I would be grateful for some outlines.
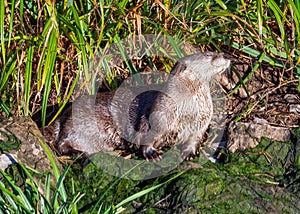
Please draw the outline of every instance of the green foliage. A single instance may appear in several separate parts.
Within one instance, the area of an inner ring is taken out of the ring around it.
[[[67,181],[70,182],[67,186],[71,186],[67,195],[66,188],[66,177],[70,169],[69,165],[61,175],[53,157],[47,148],[46,150],[46,151],[49,156],[55,177],[55,183],[53,183],[52,175],[49,173],[43,175],[35,170],[27,168],[19,162],[18,165],[11,167],[10,173],[4,171],[0,168],[0,173],[3,177],[5,181],[0,181],[0,211],[4,213],[80,213],[81,212],[77,204],[86,197],[91,197],[79,192],[78,194],[73,177]],[[113,193],[112,188],[116,188],[116,184],[120,182],[123,178],[119,178],[112,182],[108,182],[106,189],[94,204],[86,205],[85,209],[89,208],[90,213],[120,213],[125,210],[123,206],[127,205],[134,200],[139,198],[163,186],[182,175],[186,171],[182,171],[172,176],[165,181],[140,191],[122,200],[116,204],[104,205],[105,195]],[[46,146],[42,144],[43,147]]]
[[[300,31],[299,22],[300,18],[299,1],[237,1],[233,2],[217,1],[186,1],[176,0],[163,3],[145,0],[136,2],[125,0],[120,2],[106,1],[46,1],[34,0],[17,2],[13,1],[8,2],[0,0],[0,38],[1,58],[0,62],[1,74],[0,78],[1,108],[6,114],[23,115],[31,115],[42,106],[42,121],[45,126],[46,106],[50,104],[58,103],[60,110],[51,122],[57,117],[71,97],[77,86],[91,95],[96,92],[95,81],[99,72],[93,72],[93,60],[106,50],[110,44],[130,35],[149,34],[169,35],[179,40],[202,46],[201,49],[216,49],[221,51],[220,47],[226,45],[228,50],[236,49],[258,60],[253,70],[234,90],[242,86],[263,62],[287,70],[293,70],[299,75],[299,49]],[[117,70],[109,67],[105,58],[101,65],[107,71],[106,82],[112,87],[116,86],[115,78],[118,73],[138,72],[140,67],[126,58],[127,54],[123,51],[123,56],[129,69]],[[181,57],[180,45],[176,43],[171,43],[177,55]],[[149,65],[154,71],[156,66],[150,57]],[[168,68],[172,62],[161,61]],[[79,83],[79,76],[84,78]]]
[[[52,174],[48,173],[44,175],[33,169],[29,169],[20,163],[18,163],[17,167],[12,168],[20,179],[0,169],[0,174],[4,177],[4,182],[0,180],[0,188],[2,193],[0,195],[0,210],[6,213],[55,213],[53,212],[62,213],[69,213],[73,210],[77,203],[84,194],[73,195],[68,199],[67,197],[64,185],[64,180],[69,168],[67,168],[63,174],[60,174],[58,167],[54,158],[48,147],[47,147],[43,141],[40,141],[42,146],[47,154],[51,163],[53,174],[55,177],[55,181],[51,178]],[[55,187],[51,188],[51,180],[55,183]],[[21,180],[21,184],[16,181]],[[69,199],[71,203],[66,200]]]

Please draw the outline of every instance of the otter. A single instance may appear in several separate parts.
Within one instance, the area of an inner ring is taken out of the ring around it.
[[[230,60],[225,57],[223,53],[205,52],[187,56],[178,60],[172,69],[166,82],[148,90],[146,86],[126,87],[122,87],[110,92],[104,92],[91,96],[84,96],[76,101],[68,108],[61,115],[54,124],[46,128],[45,132],[51,132],[54,145],[60,154],[70,154],[70,152],[82,152],[88,155],[98,152],[107,152],[119,149],[133,148],[139,149],[147,160],[160,160],[161,147],[175,145],[181,147],[182,159],[192,159],[197,153],[197,149],[208,127],[212,117],[213,111],[212,100],[209,87],[209,83],[213,76],[223,71],[228,68],[230,64]]]

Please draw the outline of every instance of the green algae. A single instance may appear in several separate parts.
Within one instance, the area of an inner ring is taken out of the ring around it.
[[[196,159],[192,163],[202,165],[200,167],[188,169],[184,174],[159,188],[139,198],[134,202],[140,206],[129,203],[125,206],[125,213],[141,212],[146,213],[245,213],[299,213],[300,209],[299,199],[300,195],[299,156],[299,135],[296,133],[292,142],[278,142],[267,139],[262,139],[259,145],[255,148],[237,152],[233,154],[224,149],[221,152],[225,158],[223,163],[213,163],[202,158]],[[94,205],[99,197],[105,193],[101,203],[107,205],[116,204],[128,197],[136,193],[145,189],[162,183],[184,168],[185,161],[183,164],[165,175],[147,180],[137,181],[112,176],[101,170],[92,163],[88,164],[84,169],[80,168],[75,169],[69,176],[78,179],[75,183],[76,190],[86,194],[85,198],[80,205],[82,211],[87,213]]]
[[[8,133],[0,130],[0,135],[3,135],[4,138],[6,138],[6,140],[1,140],[0,138],[0,150],[1,152],[6,151],[15,150],[19,149],[21,142],[13,133]]]

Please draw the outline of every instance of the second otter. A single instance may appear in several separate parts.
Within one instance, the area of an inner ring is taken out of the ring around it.
[[[99,93],[95,96],[86,96],[78,100],[60,116],[53,126],[47,128],[54,130],[54,143],[58,150],[62,154],[66,154],[72,151],[78,151],[87,153],[88,155],[101,151],[105,152],[125,147],[125,145],[137,145],[141,150],[146,159],[160,159],[160,151],[157,149],[168,145],[181,145],[182,150],[182,158],[188,159],[196,154],[196,150],[211,120],[213,111],[212,102],[209,86],[209,82],[213,76],[225,70],[230,64],[230,60],[225,58],[223,53],[205,52],[187,56],[179,60],[174,66],[167,81],[156,89],[147,90],[142,87],[123,87],[111,92]]]

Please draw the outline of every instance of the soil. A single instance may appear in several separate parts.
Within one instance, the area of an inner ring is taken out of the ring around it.
[[[242,119],[240,120],[247,122],[251,121],[255,118],[259,118],[267,120],[270,125],[280,126],[282,127],[293,128],[297,127],[300,122],[300,113],[299,109],[300,98],[300,94],[297,88],[299,83],[293,71],[288,71],[265,64],[264,64],[252,74],[253,65],[255,62],[251,59],[239,57],[232,61],[232,68],[230,72],[227,76],[233,87],[239,84],[238,74],[243,79],[249,75],[251,75],[248,81],[235,93],[227,98],[227,103],[226,108],[229,113],[229,121]],[[230,92],[227,88],[227,92],[230,93]]]

